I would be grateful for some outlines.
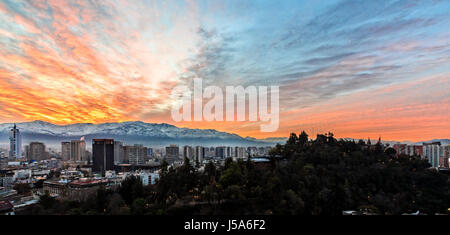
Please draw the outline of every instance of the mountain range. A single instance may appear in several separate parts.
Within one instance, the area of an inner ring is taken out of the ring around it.
[[[148,123],[140,121],[130,122],[93,124],[89,123],[81,123],[66,125],[57,125],[42,121],[17,123],[17,128],[21,131],[23,138],[23,145],[33,141],[45,142],[49,147],[60,147],[60,142],[74,140],[84,137],[89,147],[93,138],[110,138],[121,141],[125,144],[142,144],[146,146],[157,147],[167,146],[171,144],[176,144],[180,146],[186,145],[219,146],[273,146],[279,143],[284,144],[288,138],[280,137],[274,137],[263,139],[259,139],[251,137],[242,137],[236,134],[222,132],[212,129],[199,129],[181,128],[165,123]],[[9,142],[9,131],[14,125],[14,123],[4,123],[0,125],[0,146],[8,146]],[[406,141],[381,141],[392,145],[396,143],[417,144],[421,144],[424,142],[435,142],[439,141],[444,145],[450,144],[450,139],[436,139],[432,140],[416,142]],[[372,142],[377,142],[373,138]],[[352,140],[350,137],[345,139]]]
[[[181,128],[165,123],[158,124],[138,121],[132,122],[110,123],[95,124],[87,123],[81,123],[66,125],[57,125],[42,121],[35,121],[31,122],[16,123],[17,127],[22,134],[24,144],[33,141],[43,142],[50,146],[60,146],[60,142],[79,139],[83,136],[89,145],[93,139],[100,138],[111,138],[129,144],[143,144],[147,146],[162,147],[170,144],[185,145],[220,146],[271,146],[280,143],[284,143],[287,138],[276,138],[258,139],[250,137],[245,138],[238,135],[211,129],[199,129]],[[14,125],[14,123],[4,123],[0,125],[0,144],[4,145],[9,143],[9,131]]]

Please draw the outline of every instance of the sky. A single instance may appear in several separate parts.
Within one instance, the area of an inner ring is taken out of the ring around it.
[[[416,141],[450,137],[450,1],[336,1],[208,0],[202,1],[106,0],[0,0],[0,122],[16,122],[40,120],[57,124],[138,121],[173,124],[182,127],[219,130],[258,138],[287,136],[292,132],[306,131],[312,135],[331,131],[338,137],[363,138]],[[280,87],[280,125],[278,131],[266,133],[260,131],[261,122],[174,122],[170,115],[172,106],[176,101],[169,95],[176,85],[192,85],[192,80],[197,77],[203,79],[204,86],[268,86],[275,85]]]

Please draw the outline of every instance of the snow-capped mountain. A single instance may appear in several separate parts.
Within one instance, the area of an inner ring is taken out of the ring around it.
[[[273,143],[262,140],[243,138],[239,135],[221,132],[211,129],[198,129],[180,128],[173,125],[162,123],[163,124],[147,123],[139,121],[133,122],[111,123],[94,124],[86,123],[82,123],[67,125],[57,125],[41,121],[35,121],[31,122],[17,123],[17,127],[23,135],[24,143],[35,141],[39,141],[52,144],[57,144],[60,142],[79,138],[85,136],[86,141],[90,141],[94,138],[112,138],[130,144],[136,143],[154,146],[163,146],[169,144],[177,144],[182,145],[186,144],[193,145],[203,145],[207,146],[218,145],[227,145],[232,146],[237,145],[248,146],[253,145],[258,146],[273,145]],[[13,127],[13,123],[0,124],[0,143],[7,143],[9,130]]]

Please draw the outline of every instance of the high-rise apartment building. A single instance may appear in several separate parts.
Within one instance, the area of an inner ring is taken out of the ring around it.
[[[126,158],[125,157],[123,143],[119,141],[115,141],[114,146],[114,164],[119,164],[124,163]]]
[[[124,154],[126,159],[128,159],[129,164],[134,165],[144,165],[147,158],[147,148],[142,145],[137,145],[137,144],[133,146],[124,146],[123,149]]]
[[[176,145],[171,145],[167,147],[166,148],[166,161],[170,163],[171,163],[179,159],[179,147]]]
[[[232,147],[226,147],[226,158],[231,157],[235,156],[234,155],[234,152]]]
[[[73,140],[69,143],[71,143],[71,152],[70,159],[74,161],[87,161],[85,154],[86,150],[86,144],[84,140]]]
[[[66,161],[70,160],[71,150],[71,142],[61,142],[61,156],[64,161]]]
[[[28,147],[27,150],[27,155],[28,159],[26,160],[30,161],[34,160],[35,161],[39,161],[44,160],[49,158],[49,156],[47,152],[45,151],[46,149],[45,144],[38,142],[31,142]]]
[[[423,152],[426,159],[428,160],[432,167],[439,167],[440,162],[440,158],[443,157],[444,153],[443,148],[441,148],[441,143],[439,142],[435,142],[431,143],[424,143],[423,146]]]
[[[219,159],[225,159],[226,157],[226,147],[220,146],[218,147],[216,147],[215,150],[215,157]]]
[[[195,149],[195,154],[194,154],[196,162],[202,163],[205,158],[206,154],[205,149],[207,149],[201,146],[196,146]]]
[[[183,146],[183,158],[188,158],[186,159],[192,160],[194,155],[193,148],[190,146]]]
[[[246,154],[246,148],[244,147],[237,147],[239,146],[235,147],[235,158],[239,159],[243,159],[247,157]]]
[[[20,132],[19,129],[18,130],[15,124],[14,125],[14,126],[10,131],[9,139],[10,141],[9,160],[14,160],[20,158],[22,158],[22,137]]]
[[[92,154],[93,162],[93,166],[92,171],[98,173],[102,173],[102,175],[105,175],[105,171],[112,170],[114,170],[114,140],[112,139],[93,139],[92,142],[93,147],[92,148],[93,152]]]
[[[147,156],[149,157],[153,157],[154,153],[153,154],[153,149],[149,147],[147,149]]]

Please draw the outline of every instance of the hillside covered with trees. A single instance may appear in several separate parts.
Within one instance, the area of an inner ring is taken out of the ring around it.
[[[234,161],[228,158],[223,166],[217,167],[210,162],[202,172],[197,171],[186,159],[184,165],[175,169],[163,164],[161,171],[161,177],[157,184],[144,187],[139,179],[132,177],[125,179],[117,191],[101,189],[94,195],[84,202],[70,201],[60,201],[46,195],[42,196],[39,204],[25,213],[32,214],[147,214],[151,215],[174,214],[235,214],[244,215],[248,214],[317,215],[341,215],[343,210],[355,210],[373,214],[401,214],[419,211],[424,214],[447,213],[450,206],[450,200],[448,176],[430,168],[428,162],[418,156],[397,156],[392,148],[386,148],[380,144],[369,145],[362,141],[335,140],[332,133],[317,136],[316,140],[310,140],[304,131],[300,135],[292,134],[285,145],[278,145],[270,151],[270,162],[263,164],[249,160]]]

